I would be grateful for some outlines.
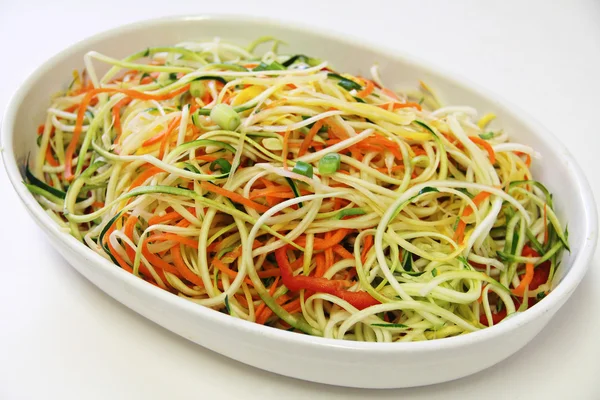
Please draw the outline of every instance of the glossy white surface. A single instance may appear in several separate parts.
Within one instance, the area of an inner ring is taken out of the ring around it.
[[[17,250],[17,253],[12,260],[18,261],[19,269],[11,268],[11,273],[16,275],[13,282],[23,282],[10,287],[4,294],[10,294],[8,301],[4,301],[1,307],[4,316],[5,306],[7,313],[11,318],[11,323],[3,334],[6,334],[9,340],[4,340],[2,346],[9,345],[6,350],[9,355],[6,366],[3,361],[2,368],[6,367],[6,373],[2,379],[15,376],[23,380],[27,378],[25,366],[31,370],[37,371],[37,368],[43,369],[50,377],[43,376],[47,379],[51,387],[56,389],[50,393],[56,394],[61,393],[65,393],[75,396],[79,393],[81,395],[90,392],[77,392],[77,388],[81,389],[86,386],[79,381],[73,386],[73,381],[92,379],[89,383],[97,385],[104,380],[121,382],[123,390],[119,390],[118,393],[124,396],[131,393],[135,390],[135,383],[140,382],[147,382],[144,387],[138,387],[139,390],[158,396],[160,393],[165,394],[165,391],[161,392],[160,390],[168,390],[166,385],[163,389],[161,382],[169,386],[175,386],[176,390],[182,373],[189,378],[183,381],[191,382],[193,380],[200,381],[204,388],[217,388],[230,382],[232,375],[235,379],[245,381],[244,385],[250,385],[254,390],[248,390],[244,389],[241,393],[247,393],[247,396],[258,395],[263,395],[281,393],[281,390],[296,390],[296,392],[290,392],[296,395],[314,395],[318,393],[331,395],[334,394],[345,394],[349,397],[362,395],[371,396],[384,396],[403,393],[418,394],[423,394],[427,397],[432,397],[437,392],[449,394],[449,390],[454,394],[459,394],[464,384],[465,386],[465,393],[469,393],[473,394],[473,384],[478,382],[477,376],[484,376],[481,381],[493,381],[491,372],[487,371],[472,378],[465,379],[448,385],[441,385],[421,390],[416,390],[400,392],[377,392],[377,394],[365,394],[365,392],[353,391],[347,391],[340,389],[327,388],[294,381],[278,377],[275,381],[266,380],[271,376],[224,360],[220,357],[214,356],[210,353],[198,349],[178,339],[173,335],[166,335],[169,339],[161,339],[156,337],[161,335],[162,330],[154,325],[139,318],[135,318],[133,313],[128,312],[113,302],[108,302],[108,298],[92,288],[85,280],[78,279],[70,270],[57,266],[64,263],[58,256],[54,262],[57,267],[42,265],[38,259],[36,261],[34,252],[24,252],[25,247],[22,247],[20,252],[18,247],[9,248],[8,243],[12,243],[11,239],[18,235],[12,234],[4,238],[3,242],[6,246],[5,252],[11,257],[13,251]],[[584,138],[585,129],[587,124],[577,125],[578,123],[585,122],[585,115],[581,114],[582,121],[573,120],[573,116],[577,115],[576,111],[582,113],[575,108],[568,108],[571,104],[566,104],[554,109],[555,113],[559,110],[566,113],[566,110],[572,110],[570,116],[562,121],[570,127],[578,129],[569,130],[569,135],[563,135],[563,142],[572,138],[573,142],[578,142],[583,143],[581,139],[577,140],[573,140],[581,134],[580,138]],[[578,328],[573,329],[573,324],[569,324],[565,337],[576,338],[573,342],[571,339],[569,349],[577,348],[578,337],[583,337],[588,330],[592,328],[590,325],[590,320],[594,321],[590,314],[578,312],[582,314],[575,313],[570,316],[571,319],[581,314],[580,323],[586,323]],[[34,236],[30,240],[35,240],[35,248],[41,248],[40,252],[42,255],[41,260],[48,256],[53,254],[49,249],[46,241],[41,237],[28,219],[21,212],[19,229],[21,229],[23,224],[29,223],[29,230],[23,232],[22,237],[28,237],[25,232],[30,232],[29,237]],[[522,376],[529,378],[522,381],[531,383],[529,374],[523,375],[524,371],[531,371],[536,377],[539,373],[541,378],[548,378],[554,374],[560,365],[556,366],[544,375],[543,372],[544,363],[537,362],[530,366],[525,365],[519,374],[513,376],[513,380],[518,381],[518,377]],[[482,81],[480,82],[493,89],[514,101],[518,103],[526,93],[521,94],[518,88],[514,88],[510,86],[510,82],[505,82],[506,76],[500,71],[495,72],[502,75],[496,77],[510,89],[515,89],[506,93],[502,93],[502,87],[495,87],[487,82]],[[571,150],[577,154],[580,161],[587,167],[591,166],[592,154],[590,150],[586,150],[586,148],[591,149],[598,139],[593,138],[586,139],[585,146],[571,148]],[[47,371],[47,367],[53,363],[57,366],[64,366],[67,371],[72,371],[74,375],[68,380],[70,383],[69,387],[55,386],[58,379],[62,374],[57,371]],[[80,351],[89,351],[90,349],[94,352],[86,354],[89,355],[80,359],[80,362],[89,362],[88,369],[83,366],[75,364],[71,365],[53,357],[52,354],[64,357],[68,360],[73,360]],[[589,379],[589,381],[580,381],[577,386],[583,396],[592,396],[593,380]],[[586,63],[577,63],[580,73],[585,72],[586,68],[590,67],[590,58],[593,63],[593,54],[594,47],[588,47],[586,53]],[[507,377],[512,375],[514,367],[501,367],[508,364],[505,362],[494,368],[494,372],[500,376]],[[30,335],[39,334],[39,329],[34,332],[28,330],[26,325],[22,323],[28,321],[35,327],[47,322],[46,328],[42,332],[49,332],[51,335],[34,336]],[[535,115],[540,119],[544,120],[544,124],[552,127],[554,132],[560,136],[560,132],[556,125],[549,124],[548,119],[552,120],[552,124],[557,124],[551,117],[553,113],[543,114]],[[589,99],[581,96],[576,99],[579,101],[578,107],[584,108],[588,105],[592,109],[592,104],[594,98],[590,95]],[[55,297],[49,296],[47,282],[54,282],[58,285],[60,292],[56,292]],[[581,359],[586,360],[586,355],[591,354],[597,354],[597,349],[588,344],[587,352],[581,353],[578,365],[581,366]],[[64,304],[66,310],[78,311],[87,315],[81,316],[76,314],[66,315],[61,314],[61,307],[56,304]],[[569,58],[569,63],[576,61],[577,53],[570,53],[569,47],[565,46],[561,51],[566,52],[565,57]],[[94,388],[94,395],[98,389],[98,398],[103,394],[108,397],[112,392],[112,387],[104,386],[105,393],[99,389]],[[35,396],[36,385],[27,385],[26,387],[22,387],[23,393],[28,393]],[[62,351],[59,353],[50,353],[56,345],[64,344],[65,347],[58,347],[61,349],[71,349],[65,353]],[[45,368],[38,367],[39,362],[33,362],[39,353],[42,355],[41,361],[46,360]],[[590,363],[577,374],[583,374],[585,380],[585,370],[589,367],[593,370],[594,360],[588,356]],[[106,345],[101,352],[96,352],[94,344],[95,340]],[[546,102],[544,98],[536,98],[536,104],[543,103],[547,108],[552,107],[552,103]],[[393,45],[399,49],[414,50],[397,43],[396,44],[386,41],[387,46]],[[563,382],[566,388],[575,379],[581,379],[580,375],[576,376],[578,377],[573,376]],[[538,357],[546,357],[556,353],[544,352],[544,348],[540,348]],[[96,329],[89,333],[87,329],[87,323],[94,323],[98,324]],[[151,363],[149,358],[146,358],[147,362],[139,362],[146,357],[151,357],[156,356],[156,363]],[[584,301],[591,302],[598,301],[597,297],[592,293],[590,298]],[[4,390],[11,387],[7,380],[6,385],[2,382],[0,390]],[[23,299],[22,303],[16,304],[17,294],[18,290],[22,295],[18,297]],[[447,50],[436,48],[435,51],[443,56]],[[554,64],[560,64],[563,58],[552,58]],[[529,348],[539,343],[535,343],[527,347],[521,354],[527,354]],[[567,354],[560,359],[563,363],[571,356]],[[8,218],[16,218],[17,212],[20,208],[15,208],[15,216],[9,214]],[[497,386],[499,390],[504,379],[498,379]],[[552,77],[551,82],[545,85],[555,85],[556,78]],[[589,166],[584,164],[586,163],[585,155],[590,155],[589,162]],[[569,76],[575,82],[583,77]],[[123,329],[114,323],[120,321],[124,324]],[[535,384],[536,390],[535,395],[539,394],[540,386]],[[77,300],[81,301],[83,298],[83,303],[90,301],[90,304],[77,304]],[[512,384],[504,390],[513,390],[515,385]],[[187,363],[183,364],[184,368],[179,360],[181,356]],[[587,90],[592,91],[590,85],[595,82],[588,82]],[[127,348],[121,345],[123,340],[127,340]],[[592,176],[592,184],[597,185],[596,178]],[[459,57],[464,57],[470,60],[469,55],[465,55],[461,53]],[[557,345],[556,343],[549,345],[545,345],[556,349]],[[102,315],[102,306],[109,308]],[[174,344],[181,346],[176,349],[169,347]],[[491,29],[485,24],[479,28],[484,29]],[[108,358],[107,354],[115,354],[115,358]],[[139,372],[132,374],[124,372],[133,370]],[[12,398],[16,392],[6,392]],[[38,282],[33,278],[35,277],[44,277]],[[172,365],[172,369],[162,368],[166,365]],[[52,373],[56,373],[56,379],[51,379]],[[37,392],[48,394],[49,392],[40,387],[43,392]],[[582,22],[578,20],[577,24],[582,29]],[[558,394],[556,387],[551,394]],[[542,338],[550,329],[550,328],[542,333]],[[156,349],[151,352],[144,349],[151,348]],[[489,68],[485,63],[485,58],[482,67]],[[556,50],[557,43],[553,42],[554,50]],[[514,97],[514,92],[519,93],[519,97]],[[130,380],[123,378],[125,375],[130,376]],[[234,392],[227,392],[233,395],[236,389],[229,389]],[[576,308],[580,310],[582,306],[580,303]],[[166,347],[170,351],[162,353]],[[12,193],[7,193],[6,197],[12,196]],[[117,368],[121,374],[114,373]],[[172,379],[174,385],[168,385]],[[489,387],[486,387],[486,393],[489,393]],[[26,249],[31,249],[30,242]],[[590,384],[586,389],[585,385],[586,382]],[[590,45],[598,45],[592,41]],[[6,182],[2,174],[3,184]],[[557,376],[565,377],[565,373]],[[23,302],[25,308],[20,308]],[[179,364],[179,369],[173,366]],[[128,381],[132,386],[126,386]],[[519,105],[529,106],[527,103]],[[35,274],[30,272],[34,268]],[[495,81],[492,75],[491,82]],[[103,335],[109,335],[109,338],[104,337]],[[16,203],[16,198],[11,200]],[[30,257],[30,262],[25,262]],[[53,272],[48,274],[48,269]],[[64,289],[69,286],[69,291]],[[121,355],[123,356],[124,363],[121,359]],[[477,60],[479,56],[472,58]],[[482,72],[478,70],[474,74]],[[34,307],[40,307],[37,311]],[[90,335],[95,339],[89,339]],[[50,339],[58,339],[58,341],[54,341]],[[86,344],[92,345],[86,348]],[[51,358],[44,358],[43,356],[48,356]],[[171,360],[174,364],[168,364]],[[207,392],[209,394],[219,392]],[[65,327],[69,328],[62,332]],[[369,36],[362,35],[368,39]],[[585,42],[579,44],[584,46]],[[558,125],[560,129],[560,118]],[[587,286],[584,284],[582,290]],[[341,25],[339,29],[344,29]],[[17,69],[12,74],[17,73]],[[528,107],[528,111],[533,111]],[[161,336],[166,336],[163,332]],[[114,334],[111,339],[110,334]],[[538,338],[538,342],[543,340]],[[177,369],[177,373],[172,372]],[[222,378],[224,374],[227,378]],[[132,322],[135,326],[131,327]],[[14,208],[16,206],[8,205]],[[594,273],[594,270],[588,277]],[[60,274],[60,280],[57,274]],[[93,357],[99,357],[99,360]],[[376,35],[371,38],[375,39]],[[3,202],[8,200],[2,199]],[[100,312],[99,316],[96,311]],[[579,143],[571,143],[576,145]],[[580,152],[576,151],[580,148]],[[39,313],[43,311],[43,315]],[[148,338],[148,342],[144,341]],[[139,354],[136,350],[140,350]],[[100,360],[104,360],[103,364]],[[145,377],[153,377],[148,379]],[[118,310],[119,314],[114,309]],[[453,10],[446,10],[450,12]],[[580,294],[578,293],[575,298]]]

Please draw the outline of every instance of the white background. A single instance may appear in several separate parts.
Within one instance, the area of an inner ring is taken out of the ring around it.
[[[600,275],[598,254],[578,291],[539,336],[522,351],[489,370],[458,381],[423,388],[379,391],[354,390],[307,383],[271,374],[237,363],[197,346],[140,317],[101,292],[67,265],[28,217],[9,184],[4,170],[0,169],[0,399],[82,399],[245,398],[323,398],[507,399],[600,399]],[[222,13],[250,14],[278,17],[348,33],[414,55],[489,88],[519,106],[546,125],[565,143],[587,172],[596,196],[600,198],[599,152],[600,60],[600,2],[588,1],[386,1],[371,0],[335,2],[300,0],[292,1],[159,1],[149,0],[132,3],[109,0],[96,3],[83,0],[65,2],[51,1],[34,3],[0,0],[0,110],[4,109],[11,94],[37,65],[72,43],[103,30],[141,19],[177,14]]]

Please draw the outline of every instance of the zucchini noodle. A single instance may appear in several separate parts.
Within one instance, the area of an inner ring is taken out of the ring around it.
[[[534,305],[550,292],[563,249],[568,249],[568,233],[554,210],[552,195],[530,172],[532,160],[541,157],[532,147],[508,141],[508,133],[488,127],[496,115],[477,116],[477,110],[469,106],[445,106],[430,86],[421,81],[419,89],[400,93],[386,87],[376,65],[371,69],[371,79],[336,71],[325,61],[302,55],[279,53],[280,41],[265,36],[246,48],[218,40],[144,49],[121,60],[92,51],[84,57],[85,71],[73,73],[74,78],[68,88],[52,97],[45,122],[38,128],[38,151],[26,167],[26,185],[52,219],[95,252],[129,273],[187,300],[239,318],[280,329],[338,339],[385,342],[430,340],[465,334],[500,323],[506,317]],[[273,47],[262,56],[258,49],[268,43]]]

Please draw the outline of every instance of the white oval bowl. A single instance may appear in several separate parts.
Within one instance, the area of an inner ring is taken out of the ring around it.
[[[10,180],[30,215],[47,234],[53,244],[75,269],[112,297],[138,313],[181,336],[228,357],[271,372],[315,382],[362,388],[394,388],[424,385],[457,379],[489,367],[510,356],[530,341],[546,324],[571,295],[584,276],[597,241],[597,215],[592,193],[581,169],[563,145],[550,133],[519,110],[483,90],[395,52],[379,49],[341,36],[279,22],[247,17],[198,16],[159,19],[124,26],[89,38],[63,51],[39,67],[13,96],[6,111],[2,126],[3,159]],[[187,40],[220,38],[238,43],[246,43],[265,34],[275,36],[290,44],[286,49],[289,53],[303,53],[329,60],[338,70],[367,75],[372,63],[379,62],[382,79],[393,87],[414,87],[419,80],[424,80],[439,91],[447,104],[475,106],[480,112],[495,112],[498,117],[498,124],[515,140],[530,145],[542,154],[542,160],[536,160],[533,173],[554,193],[559,218],[569,224],[571,253],[565,255],[559,284],[549,295],[531,309],[490,328],[461,336],[425,342],[403,343],[361,343],[320,338],[280,330],[237,319],[187,301],[155,287],[117,267],[59,229],[24,186],[21,171],[28,154],[36,150],[36,127],[44,118],[51,94],[65,88],[72,70],[83,68],[83,55],[91,49],[115,57],[122,57],[150,46],[168,45]]]

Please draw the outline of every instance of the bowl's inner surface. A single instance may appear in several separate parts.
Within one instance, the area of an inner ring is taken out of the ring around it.
[[[19,165],[23,165],[28,155],[36,151],[36,127],[44,121],[51,94],[69,85],[72,69],[83,69],[83,56],[87,51],[94,50],[112,57],[120,58],[150,46],[170,45],[187,40],[205,40],[219,37],[223,40],[243,44],[265,35],[275,36],[289,44],[282,47],[280,51],[292,54],[302,53],[327,60],[338,70],[368,77],[370,68],[375,63],[379,63],[382,80],[393,89],[414,88],[421,79],[434,88],[447,105],[467,105],[475,107],[480,113],[494,112],[498,117],[493,127],[504,129],[513,140],[532,146],[544,157],[535,161],[532,170],[535,179],[542,181],[555,196],[556,210],[562,222],[569,224],[571,253],[565,253],[557,278],[561,278],[578,255],[581,247],[585,241],[584,232],[586,227],[584,202],[580,195],[581,181],[570,167],[562,146],[556,146],[553,138],[544,138],[537,128],[530,126],[512,111],[480,94],[465,88],[440,74],[430,71],[401,58],[393,58],[385,53],[332,37],[324,40],[321,34],[270,24],[247,22],[241,25],[235,20],[189,20],[176,22],[167,20],[125,29],[124,33],[109,32],[63,53],[35,75],[35,79],[23,92],[23,100],[16,111],[13,142],[14,155]],[[97,72],[101,74],[108,68],[96,62]],[[168,25],[172,29],[156,29],[161,25]],[[48,217],[47,224],[53,224]]]

